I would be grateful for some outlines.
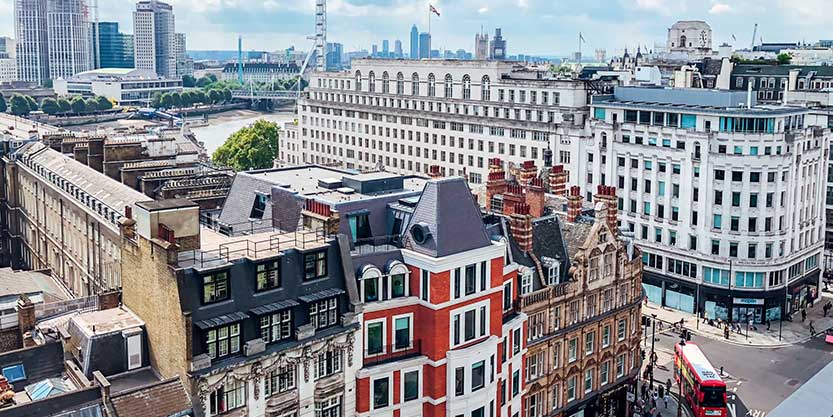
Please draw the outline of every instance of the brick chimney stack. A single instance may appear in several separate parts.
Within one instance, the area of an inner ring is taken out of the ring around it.
[[[564,166],[559,164],[552,167],[550,171],[549,180],[549,187],[550,193],[561,196],[566,196],[567,192],[566,185],[569,179],[569,172],[564,170]]]
[[[541,178],[534,177],[529,181],[526,191],[526,202],[530,208],[530,215],[536,218],[542,217],[544,214],[545,198],[545,191],[543,181]]]
[[[523,162],[521,166],[519,171],[518,180],[520,184],[528,184],[531,179],[537,177],[537,168],[534,161],[530,160]]]
[[[18,327],[20,334],[20,340],[22,341],[23,347],[30,347],[35,345],[35,343],[30,332],[35,328],[36,322],[35,304],[24,294],[19,296],[17,303]]]
[[[502,167],[501,160],[498,158],[491,158],[489,161],[489,171],[486,186],[486,198],[485,205],[487,211],[493,211],[492,204],[492,200],[493,196],[506,193],[507,181],[505,177],[505,172]]]
[[[518,204],[524,203],[524,199],[523,190],[521,186],[515,183],[511,183],[506,185],[506,190],[503,195],[503,214],[509,216],[513,215]]]
[[[616,231],[618,226],[617,222],[618,206],[616,191],[615,187],[611,186],[599,185],[597,190],[597,194],[595,197],[595,201],[606,204],[606,221],[611,230]]]
[[[514,214],[511,215],[510,220],[510,230],[513,237],[523,252],[531,252],[533,248],[533,241],[532,218],[530,214],[530,206],[525,203],[515,203],[513,210]]]
[[[431,179],[437,179],[442,177],[440,166],[436,165],[431,165],[430,167],[429,165],[429,170],[428,174]]]
[[[569,191],[569,195],[567,197],[567,222],[575,222],[581,213],[583,203],[583,199],[581,195],[580,188],[577,186],[572,186]]]

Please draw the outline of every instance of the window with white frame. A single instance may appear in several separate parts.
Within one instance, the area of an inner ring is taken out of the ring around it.
[[[604,255],[604,266],[603,264],[604,272],[604,276],[609,276],[613,274],[614,266],[614,261],[613,254],[609,253]]]
[[[559,306],[555,306],[552,311],[552,323],[553,331],[556,331],[560,329],[561,319],[561,307]]]
[[[577,354],[578,338],[573,338],[568,341],[568,361],[571,363],[577,360]]]
[[[559,408],[561,408],[561,389],[560,384],[557,383],[553,385],[552,392],[552,409],[555,410]]]
[[[567,378],[567,402],[575,401],[576,397],[576,383],[577,377],[574,375]]]
[[[553,346],[553,356],[552,369],[558,369],[560,366],[560,361],[561,343],[559,342],[560,343],[555,343]]]
[[[393,318],[394,324],[394,350],[399,350],[410,349],[412,346],[413,335],[412,320],[412,314],[401,316],[396,316]]]
[[[594,281],[599,278],[599,256],[590,258],[589,267],[589,281]]]
[[[461,310],[457,312],[452,312],[451,319],[452,347],[474,340],[475,338],[485,336],[487,332],[488,314],[488,310],[485,304],[480,303],[472,307],[467,306],[468,310]]]
[[[246,405],[246,382],[238,380],[230,377],[225,384],[212,392],[209,396],[209,410],[211,415],[215,415],[223,413],[242,407]]]
[[[597,294],[590,294],[585,299],[585,306],[586,310],[585,315],[585,319],[587,319],[596,316],[597,302]]]
[[[296,387],[296,366],[288,363],[286,366],[282,366],[275,369],[268,373],[265,378],[264,391],[265,396],[267,397],[289,391]]]
[[[518,328],[514,330],[513,337],[513,355],[520,353],[521,347],[521,330],[522,329]]]
[[[512,292],[512,288],[511,281],[504,284],[503,295],[503,311],[507,311],[512,309],[512,299],[513,301]]]
[[[609,383],[610,360],[605,360],[607,361],[602,362],[599,369],[599,386],[603,386]]]
[[[271,314],[267,314],[259,317],[260,325],[260,331],[261,337],[266,344],[271,343],[290,338],[292,325],[291,320],[291,309],[287,309]]]
[[[205,340],[206,352],[211,359],[221,358],[233,355],[240,351],[240,323],[232,323],[232,324],[221,326],[207,330],[205,334]]]
[[[595,332],[590,332],[585,334],[585,354],[587,355],[591,355],[594,351],[595,336]]]
[[[535,393],[530,395],[525,398],[526,410],[526,417],[539,417],[543,415],[543,391],[539,391]]]
[[[373,392],[372,396],[373,400],[372,403],[374,411],[376,409],[384,408],[390,405],[392,401],[392,392],[390,388],[390,378],[386,376],[385,377],[374,379],[372,384]]]
[[[317,400],[315,402],[315,417],[342,417],[341,407],[342,397],[341,395],[337,395]]]
[[[547,273],[548,277],[547,282],[548,285],[557,285],[559,278],[558,274],[559,272],[559,265],[557,262],[553,261],[552,265],[547,269]]]
[[[317,380],[341,372],[342,368],[342,350],[335,348],[337,349],[328,350],[317,355],[316,362],[314,379]]]
[[[412,371],[404,371],[402,374],[402,386],[403,384],[402,393],[403,401],[405,402],[414,400],[419,397],[419,370],[414,370]]]
[[[327,299],[311,303],[309,308],[310,322],[315,329],[323,329],[334,325],[337,323],[338,309],[338,302],[336,297]]]
[[[622,354],[616,357],[616,377],[618,378],[624,376],[625,372],[625,358],[626,354]]]
[[[617,335],[617,339],[618,341],[622,341],[625,339],[626,335],[626,331],[627,323],[625,319],[620,319],[618,322]]]
[[[585,370],[584,383],[584,391],[585,393],[589,393],[593,388],[593,380],[594,368],[590,368]]]
[[[481,389],[485,386],[485,361],[480,361],[473,364],[471,370],[471,391],[474,392]]]
[[[610,338],[611,328],[609,324],[605,325],[602,329],[602,348],[606,348],[610,346]]]
[[[538,339],[546,334],[546,311],[534,313],[529,316],[529,320],[528,331],[530,341]]]
[[[532,274],[532,270],[527,270],[522,274],[521,279],[521,295],[524,296],[529,294],[533,291]]]
[[[421,300],[426,301],[426,302],[430,300],[429,296],[430,284],[430,275],[429,271],[425,270],[421,270]]]
[[[527,357],[527,366],[526,373],[527,381],[532,381],[537,379],[544,374],[546,351],[542,350],[535,353]]]
[[[385,334],[385,319],[379,319],[378,320],[368,321],[366,323],[365,341],[366,351],[366,356],[372,356],[385,353],[386,347],[384,343],[386,339]]]
[[[580,304],[579,300],[575,300],[570,302],[568,314],[568,325],[576,324],[579,320],[580,312]]]
[[[613,307],[613,301],[614,293],[613,295],[614,290],[612,289],[606,289],[603,293],[602,312],[606,312],[610,311]]]

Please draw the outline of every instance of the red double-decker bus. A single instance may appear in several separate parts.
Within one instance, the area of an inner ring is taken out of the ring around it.
[[[694,413],[695,417],[728,417],[726,385],[702,352],[695,344],[687,342],[675,345],[675,377],[682,390],[683,396]]]

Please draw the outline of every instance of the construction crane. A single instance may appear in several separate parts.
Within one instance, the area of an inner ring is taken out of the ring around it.
[[[758,24],[756,23],[755,22],[754,26],[752,38],[752,42],[751,44],[750,51],[754,51],[755,40],[756,40]]]

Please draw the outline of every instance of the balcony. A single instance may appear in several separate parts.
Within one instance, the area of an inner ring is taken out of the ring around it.
[[[351,255],[356,256],[395,251],[400,248],[402,236],[400,235],[386,235],[367,238],[357,239],[353,242],[353,247],[351,250]]]
[[[521,297],[519,303],[522,310],[529,309],[540,305],[548,303],[548,301],[565,295],[570,287],[570,281],[553,286],[549,286]]]
[[[382,364],[415,357],[422,355],[421,346],[421,340],[418,339],[413,341],[411,347],[407,349],[397,349],[395,344],[384,345],[383,348],[382,353],[372,354],[367,350],[364,351],[363,359],[364,366],[368,366]]]

